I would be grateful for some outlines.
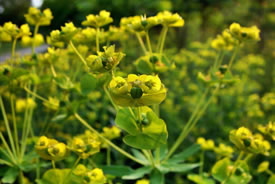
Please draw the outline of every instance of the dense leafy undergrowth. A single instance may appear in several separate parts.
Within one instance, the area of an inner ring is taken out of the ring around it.
[[[0,176],[3,183],[73,184],[134,183],[140,184],[189,183],[207,184],[264,183],[275,184],[275,176],[272,170],[274,157],[275,124],[274,119],[275,93],[258,94],[263,87],[261,78],[264,74],[265,61],[262,56],[251,53],[250,48],[260,40],[260,31],[256,26],[248,27],[233,23],[215,38],[204,43],[193,42],[185,49],[179,50],[175,47],[165,48],[165,42],[174,45],[166,39],[168,31],[176,29],[184,29],[184,21],[179,14],[165,11],[151,17],[141,16],[121,18],[119,27],[107,26],[113,22],[109,12],[103,10],[97,15],[89,14],[82,23],[83,27],[75,27],[72,22],[68,22],[58,30],[53,30],[46,38],[49,47],[46,53],[36,53],[35,48],[45,42],[43,35],[38,33],[40,26],[49,26],[53,18],[50,9],[41,10],[31,7],[25,15],[27,24],[19,26],[9,22],[0,27],[0,41],[12,43],[11,57],[0,66],[0,104],[1,108],[0,131],[1,144],[0,151]],[[15,49],[18,42],[32,48],[32,55],[18,56]]]

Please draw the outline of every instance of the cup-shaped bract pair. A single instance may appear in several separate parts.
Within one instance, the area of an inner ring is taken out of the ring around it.
[[[164,12],[159,12],[156,17],[157,17],[159,24],[162,24],[163,26],[172,27],[183,27],[184,25],[184,21],[181,16],[177,13],[174,13],[174,14],[168,11],[162,11]]]
[[[30,46],[34,45],[35,46],[39,46],[43,44],[44,42],[44,38],[42,34],[37,34],[33,37],[27,36],[23,36],[21,40],[21,44],[24,46]]]
[[[41,136],[37,142],[35,146],[35,149],[38,154],[44,159],[48,160],[52,160],[56,161],[64,159],[67,156],[68,152],[67,148],[65,144],[54,139],[50,139],[45,136]]]
[[[3,35],[0,37],[6,36],[4,35],[9,36],[3,40],[6,41],[11,41],[13,39],[17,39],[21,38],[25,36],[30,36],[31,34],[30,29],[28,25],[29,24],[24,24],[20,26],[20,28],[15,24],[14,24],[11,22],[7,22],[3,25],[4,26],[0,28],[0,33]]]
[[[100,28],[100,27],[104,26],[113,22],[113,20],[110,16],[110,12],[103,10],[101,11],[100,11],[98,15],[91,14],[87,16],[86,15],[86,20],[82,22],[82,25],[96,28]]]
[[[265,126],[261,125],[257,128],[264,134],[270,136],[273,141],[275,141],[275,122],[271,122],[271,121]]]
[[[245,41],[259,41],[260,39],[260,31],[257,26],[247,27],[243,27],[239,25],[241,24],[236,23],[232,23],[229,28],[230,31],[232,35],[240,41],[242,42]]]
[[[103,169],[95,168],[91,170],[87,168],[86,167],[86,166],[82,164],[80,164],[74,169],[73,173],[78,176],[81,176],[83,178],[83,182],[86,184],[102,184],[106,183],[106,178],[102,170]]]
[[[50,25],[51,21],[53,18],[51,10],[47,8],[48,9],[43,10],[42,12],[38,9],[34,7],[30,7],[27,14],[24,15],[26,19],[27,22],[31,25],[47,26]]]
[[[120,106],[135,106],[133,107],[142,106],[146,106],[150,105],[159,104],[165,99],[167,90],[165,87],[161,82],[161,81],[158,76],[148,75],[142,75],[138,76],[134,74],[129,74],[127,78],[117,77],[113,78],[109,85],[109,89],[111,93],[112,98],[115,103]]]
[[[77,154],[83,159],[85,159],[94,154],[99,152],[100,150],[101,142],[98,136],[95,134],[89,131],[85,131],[85,133],[81,135],[74,137],[70,143],[69,144],[69,149],[76,153]]]
[[[206,138],[200,137],[197,139],[197,144],[198,144],[200,145],[202,150],[213,150],[215,148],[215,144],[213,140],[209,139],[209,140],[204,139]]]
[[[114,69],[120,62],[125,55],[124,53],[120,52],[115,52],[115,45],[113,45],[109,47],[103,46],[104,52],[98,52],[97,55],[91,55],[87,57],[87,63],[90,68],[91,71],[95,73],[102,73],[110,71]]]
[[[265,140],[264,139],[262,135],[258,134],[253,135],[250,130],[244,127],[240,127],[240,128],[236,130],[232,130],[229,137],[231,142],[233,142],[237,148],[245,152],[256,154],[260,154],[269,155],[269,151],[271,147],[269,142]]]

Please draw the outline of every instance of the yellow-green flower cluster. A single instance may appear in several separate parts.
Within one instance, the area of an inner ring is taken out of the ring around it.
[[[49,160],[54,160],[56,161],[64,159],[67,156],[68,152],[67,148],[65,144],[54,139],[50,139],[45,136],[41,136],[37,142],[35,146],[35,149],[38,154],[44,159]]]
[[[102,135],[106,138],[110,140],[120,137],[121,130],[117,127],[115,126],[111,126],[113,127],[105,127],[104,126]]]
[[[48,97],[48,101],[44,101],[43,104],[45,106],[50,110],[55,111],[57,111],[59,108],[60,101],[56,98],[52,97]]]
[[[269,92],[271,93],[267,93],[262,97],[261,101],[264,107],[264,109],[269,110],[275,109],[275,93]]]
[[[223,35],[218,35],[217,38],[214,39],[211,43],[212,48],[219,50],[229,50],[229,51],[233,49],[236,44],[236,40],[233,37],[228,30],[224,30],[222,34]]]
[[[150,184],[150,181],[147,179],[143,179],[136,181],[136,184]]]
[[[21,44],[24,46],[30,46],[34,45],[35,46],[39,46],[43,44],[44,42],[44,38],[42,34],[37,34],[33,37],[27,36],[23,36],[21,40]]]
[[[48,40],[47,40],[50,45],[62,47],[64,45],[61,43],[65,42],[69,42],[78,31],[79,31],[78,28],[76,28],[72,22],[68,23],[65,23],[65,26],[61,26],[61,31],[59,30],[55,30],[50,33],[50,37],[48,37]]]
[[[105,25],[109,24],[113,22],[113,20],[110,16],[110,12],[108,12],[104,10],[100,11],[98,15],[95,15],[91,14],[87,16],[86,15],[86,20],[82,22],[82,25],[87,26],[93,27],[95,28],[99,28]]]
[[[52,13],[50,9],[46,9],[42,12],[38,9],[34,7],[30,7],[27,14],[24,15],[26,19],[26,20],[30,25],[34,25],[45,26],[50,25],[51,21],[53,18]]]
[[[26,99],[17,99],[16,102],[16,111],[18,112],[22,112],[26,109],[31,109],[36,107],[36,103],[32,98],[28,98]]]
[[[129,74],[127,78],[117,77],[113,78],[109,85],[109,90],[110,88],[111,95],[115,103],[120,106],[145,106],[157,104],[161,103],[165,98],[166,96],[166,91],[167,91],[163,84],[161,82],[158,76],[148,75],[142,75],[138,76],[134,74]]]
[[[265,126],[259,125],[258,129],[264,134],[270,136],[274,142],[275,140],[275,122],[271,122],[271,121]]]
[[[269,142],[265,140],[264,139],[262,135],[258,134],[253,135],[251,131],[248,129],[244,127],[240,127],[240,128],[236,130],[232,130],[230,133],[230,141],[233,142],[236,147],[242,151],[249,153],[257,154],[261,154],[268,155],[271,147]]]
[[[11,22],[7,22],[1,27],[0,25],[0,41],[4,41],[8,42],[12,40],[13,39],[17,39],[22,38],[22,37],[31,35],[30,29],[28,25],[29,24],[24,24],[19,27],[21,28],[18,28],[16,24],[14,24]]]
[[[163,11],[165,12],[160,12],[155,16],[148,17],[144,16],[137,16],[129,17],[125,17],[121,19],[120,24],[121,28],[131,32],[137,32],[141,33],[142,32],[147,31],[151,28],[157,25],[161,25],[165,27],[183,27],[184,25],[184,21],[180,15],[176,13],[174,14],[168,11]]]
[[[101,141],[97,135],[89,131],[85,131],[85,133],[81,135],[74,137],[71,141],[68,148],[77,154],[83,159],[85,159],[94,154],[99,152],[100,150]]]
[[[97,55],[89,55],[86,60],[87,60],[87,63],[90,68],[91,71],[97,73],[101,73],[110,71],[114,69],[119,63],[125,55],[124,53],[120,52],[115,52],[115,45],[113,45],[109,47],[103,47],[104,51],[105,52],[98,52]]]
[[[258,26],[246,27],[239,26],[241,25],[237,23],[232,23],[229,28],[231,34],[237,39],[242,42],[245,41],[259,41],[260,39],[260,30],[256,27]]]
[[[214,148],[215,153],[223,157],[231,157],[234,151],[232,147],[224,144],[222,143],[220,143],[219,146]]]
[[[103,172],[102,169],[96,168],[95,168],[91,170],[85,167],[84,165],[80,164],[74,169],[73,174],[74,174],[82,177],[85,184],[103,184],[107,182],[106,177],[105,177]]]
[[[201,149],[204,150],[213,150],[215,146],[215,145],[214,141],[210,139],[208,140],[204,139],[206,138],[200,137],[197,139],[197,144],[201,145]]]

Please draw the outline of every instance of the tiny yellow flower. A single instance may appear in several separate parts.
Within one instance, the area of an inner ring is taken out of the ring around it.
[[[197,140],[197,144],[200,144],[202,149],[205,150],[213,150],[215,146],[214,141],[210,139],[209,140],[205,140],[203,137],[199,137]]]
[[[48,152],[52,157],[53,160],[59,160],[63,159],[66,155],[67,151],[66,145],[63,143],[58,143],[53,145],[49,147],[48,148]]]
[[[150,181],[147,179],[142,179],[140,180],[139,180],[135,183],[138,184],[150,184]]]
[[[176,13],[174,14],[172,14],[172,13],[168,11],[163,11],[165,12],[160,12],[157,14],[157,18],[159,19],[160,24],[165,25],[163,26],[174,27],[183,27],[184,25],[184,21],[180,15]]]
[[[102,169],[96,168],[90,171],[85,175],[88,177],[84,177],[84,181],[89,184],[102,184],[106,183],[106,177],[105,177],[103,172]]]
[[[110,16],[110,12],[108,12],[104,10],[103,10],[99,12],[99,15],[95,15],[91,14],[87,16],[86,15],[86,20],[82,22],[82,25],[87,26],[96,27],[94,28],[99,28],[105,25],[109,24],[113,22],[113,20]]]

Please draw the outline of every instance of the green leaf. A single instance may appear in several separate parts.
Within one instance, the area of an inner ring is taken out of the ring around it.
[[[146,74],[151,74],[153,72],[153,68],[152,64],[148,61],[143,60],[145,59],[140,59],[139,61],[138,59],[137,66],[137,70],[139,73]]]
[[[128,175],[124,175],[122,178],[122,179],[129,180],[135,180],[141,178],[146,174],[148,174],[152,171],[152,167],[148,166],[147,166],[140,168],[133,171],[129,174]]]
[[[121,177],[125,175],[127,175],[133,172],[134,170],[131,168],[127,166],[121,165],[112,165],[108,166],[101,166],[101,170],[102,168],[104,172],[104,174],[109,174],[115,176]]]
[[[275,175],[274,175],[270,176],[270,178],[268,180],[267,184],[274,184],[275,182]]]
[[[201,176],[201,175],[194,174],[190,174],[186,176],[188,177],[187,178],[191,181],[192,181],[197,184],[215,184],[215,181],[214,180],[209,178],[210,177],[206,175],[208,174],[205,174]]]
[[[75,87],[73,83],[71,81],[69,77],[65,75],[60,75],[55,78],[54,79],[57,85],[61,88],[65,90],[69,90],[74,88]]]
[[[237,168],[235,173],[231,176],[228,168],[233,167],[235,166],[229,158],[225,158],[215,163],[217,164],[215,164],[213,167],[211,173],[212,171],[212,176],[217,180],[221,182],[224,182],[224,184],[233,184],[237,183],[241,184],[245,184],[249,183],[252,178],[248,171],[249,169],[248,164],[247,166],[246,162],[242,161]]]
[[[137,158],[145,163],[149,164],[149,162],[145,156],[144,154],[139,151],[135,149],[131,149],[131,150],[136,158]]]
[[[26,70],[22,68],[13,68],[11,72],[10,78],[11,80],[16,79],[19,77],[23,76],[24,75],[28,74],[30,73]]]
[[[167,163],[178,163],[183,162],[188,158],[196,153],[200,150],[200,145],[198,144],[193,144],[193,145],[184,150],[184,151],[177,154],[172,157],[168,160],[167,159]]]
[[[19,169],[17,168],[11,167],[13,168],[9,168],[5,173],[2,179],[2,182],[5,183],[14,183],[16,179],[19,174]]]
[[[138,133],[140,134],[134,136],[132,135],[128,135],[123,138],[124,143],[132,147],[140,149],[153,149],[158,146],[158,141],[154,139],[146,134],[142,133]]]
[[[163,163],[165,164],[161,164],[158,168],[162,173],[175,172],[179,172],[181,173],[186,172],[198,167],[200,165],[199,163],[195,163],[189,164],[190,163],[179,164],[175,164]]]
[[[37,181],[38,184],[81,184],[83,183],[81,178],[75,175],[71,174],[69,178],[68,175],[70,171],[70,169],[50,169],[43,175],[42,179],[38,180]]]
[[[165,182],[164,174],[163,174],[159,171],[156,169],[154,169],[150,176],[150,184],[164,184]]]
[[[80,85],[82,94],[85,95],[89,94],[90,92],[96,88],[96,84],[97,80],[96,79],[93,75],[89,74],[85,74],[87,75],[82,76],[80,80]]]
[[[132,135],[137,135],[139,131],[137,124],[135,119],[128,108],[121,108],[117,113],[115,120],[115,122],[117,125],[119,127],[124,130],[128,133]]]

